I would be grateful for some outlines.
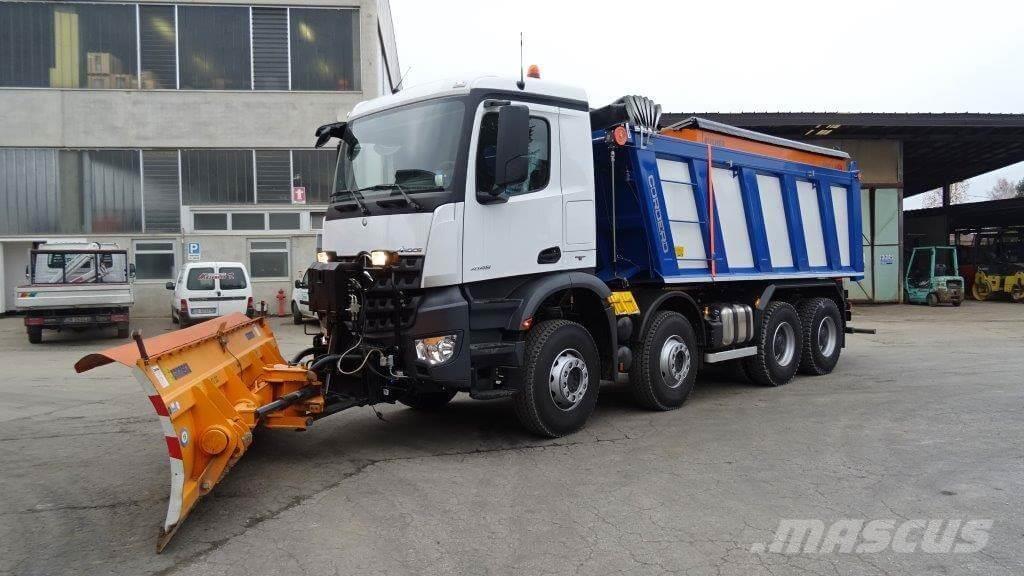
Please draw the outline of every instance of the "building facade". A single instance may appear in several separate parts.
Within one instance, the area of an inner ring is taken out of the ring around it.
[[[128,250],[137,270],[135,315],[168,315],[171,297],[164,286],[187,260],[244,261],[253,277],[255,299],[275,308],[278,289],[288,293],[293,280],[312,262],[334,176],[334,151],[312,149],[314,128],[344,117],[356,102],[391,91],[399,82],[397,55],[387,0],[220,0],[216,2],[138,0],[134,2],[0,1],[0,279],[0,311],[12,311],[15,287],[24,281],[29,249],[37,242],[60,239],[113,242]]]

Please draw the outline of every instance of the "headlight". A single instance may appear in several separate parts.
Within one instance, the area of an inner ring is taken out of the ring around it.
[[[369,257],[371,266],[375,268],[384,268],[397,263],[398,254],[395,252],[380,250],[370,251]]]
[[[454,355],[457,338],[456,334],[440,336],[414,340],[417,359],[426,362],[431,365],[437,365],[445,363],[452,359]]]

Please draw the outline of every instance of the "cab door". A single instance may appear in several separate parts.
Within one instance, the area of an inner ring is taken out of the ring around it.
[[[463,282],[471,282],[562,269],[567,260],[563,243],[563,214],[559,144],[559,126],[558,107],[512,101],[512,105],[528,106],[530,129],[526,182],[505,187],[508,200],[489,203],[480,201],[477,191],[493,189],[497,132],[498,106],[485,100],[476,112],[470,150],[471,155],[467,171],[463,247]]]

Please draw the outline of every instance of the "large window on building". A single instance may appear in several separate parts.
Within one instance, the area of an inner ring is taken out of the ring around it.
[[[169,280],[174,278],[176,249],[174,241],[158,241],[136,240],[133,244],[137,280]]]
[[[254,183],[253,154],[251,150],[181,150],[182,201],[186,205],[235,204],[249,204],[254,202]]]
[[[360,90],[359,77],[358,11],[349,9],[309,9],[291,8],[290,13],[291,68],[291,89],[298,90],[351,91]]]
[[[67,3],[4,2],[0,4],[0,86],[70,88],[138,88],[135,6],[128,4],[89,4]]]
[[[332,189],[337,155],[334,149],[328,150],[292,150],[294,176],[293,177],[296,186],[305,186],[307,193],[307,203],[328,203]]]
[[[175,89],[177,85],[177,42],[177,26],[174,6],[166,5],[139,5],[139,19],[141,66],[141,89]]]
[[[250,274],[254,278],[289,278],[289,241],[285,239],[251,239],[248,241],[249,263]]]
[[[225,90],[249,90],[251,86],[250,23],[249,7],[195,6],[177,6],[178,24],[180,81],[180,89]]]

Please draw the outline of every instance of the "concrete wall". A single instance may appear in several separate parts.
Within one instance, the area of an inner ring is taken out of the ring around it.
[[[815,140],[810,143],[821,146],[842,150],[850,154],[852,159],[856,161],[861,172],[862,185],[868,186],[873,184],[894,187],[898,183],[902,187],[903,174],[902,163],[902,143],[897,140]]]
[[[361,92],[137,90],[108,90],[17,88],[0,88],[0,145],[7,147],[136,148],[295,148],[313,146],[313,132],[317,126],[344,117],[357,101],[378,96],[379,38],[377,27],[377,4],[375,0],[345,1],[304,0],[300,2],[220,0],[219,4],[253,4],[311,6],[358,7],[360,16],[360,56]]]

